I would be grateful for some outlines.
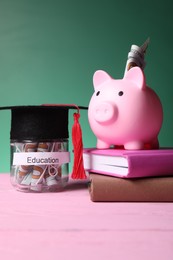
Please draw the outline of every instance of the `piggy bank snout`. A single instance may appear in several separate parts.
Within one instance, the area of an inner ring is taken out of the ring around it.
[[[102,123],[105,124],[110,123],[116,120],[118,114],[118,110],[116,106],[116,105],[111,104],[106,102],[101,102],[103,103],[97,104],[94,108],[94,118],[98,123]]]

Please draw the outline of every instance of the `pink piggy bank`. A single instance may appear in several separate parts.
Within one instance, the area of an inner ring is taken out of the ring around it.
[[[88,118],[90,126],[97,139],[97,149],[103,149],[108,148],[113,145],[122,146],[126,149],[142,149],[147,148],[152,149],[159,148],[158,135],[162,125],[163,117],[163,112],[161,103],[156,93],[146,85],[145,78],[142,70],[138,67],[133,67],[125,75],[123,79],[117,80],[113,79],[105,72],[100,70],[95,72],[93,79],[93,81],[95,92],[91,98],[88,111]]]

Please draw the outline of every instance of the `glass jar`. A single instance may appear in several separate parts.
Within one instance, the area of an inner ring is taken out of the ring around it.
[[[28,140],[21,141],[11,140],[11,166],[10,177],[12,185],[14,186],[16,190],[26,192],[40,192],[59,191],[63,189],[66,185],[68,181],[69,169],[70,155],[68,151],[68,139],[63,139],[59,140],[34,141]]]

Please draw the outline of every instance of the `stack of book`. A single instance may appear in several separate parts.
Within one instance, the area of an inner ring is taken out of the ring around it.
[[[83,153],[84,165],[85,170],[89,173],[90,182],[89,189],[90,197],[92,201],[107,201],[114,202],[112,201],[135,202],[173,202],[173,148],[150,150],[135,150],[113,149],[106,149],[86,148]]]

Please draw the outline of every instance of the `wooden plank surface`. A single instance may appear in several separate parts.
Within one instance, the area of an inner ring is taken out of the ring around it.
[[[28,193],[22,193],[14,190],[10,183],[9,174],[0,174],[0,255],[2,260],[39,259],[46,260],[63,259],[78,259],[82,260],[89,259],[126,259],[130,260],[139,259],[155,259],[159,260],[164,259],[173,259],[173,203],[97,203],[91,202],[86,183],[71,182],[65,191],[58,193],[44,193],[40,194]]]

